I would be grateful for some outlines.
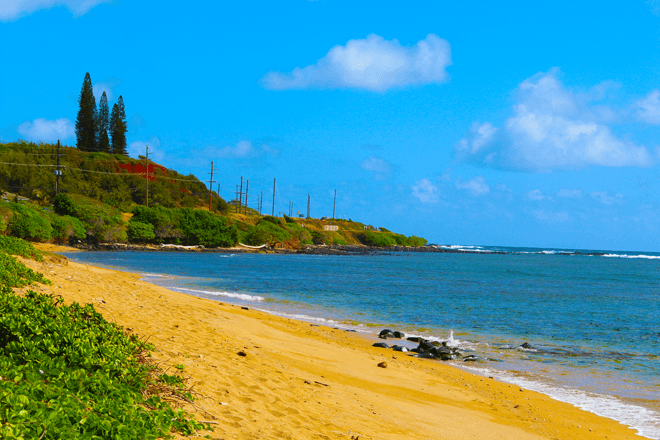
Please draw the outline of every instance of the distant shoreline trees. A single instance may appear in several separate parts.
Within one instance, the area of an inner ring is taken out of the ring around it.
[[[88,71],[84,79],[79,98],[79,108],[76,120],[75,128],[77,143],[77,148],[83,151],[99,151],[128,156],[126,139],[127,125],[123,96],[119,96],[118,101],[114,104],[110,114],[106,92],[102,94],[98,110],[96,105],[91,78]]]

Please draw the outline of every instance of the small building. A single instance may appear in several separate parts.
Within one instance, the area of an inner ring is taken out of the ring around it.
[[[338,231],[338,225],[324,225],[324,230],[327,231]]]

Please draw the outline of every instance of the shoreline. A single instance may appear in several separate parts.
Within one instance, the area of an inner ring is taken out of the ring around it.
[[[53,286],[41,286],[37,289],[62,295],[66,301],[92,302],[103,315],[144,337],[149,336],[159,351],[154,355],[173,364],[183,362],[198,392],[216,400],[200,402],[220,422],[215,435],[230,432],[240,438],[348,438],[356,434],[363,438],[611,438],[639,438],[633,430],[613,420],[598,416],[532,391],[520,391],[517,386],[492,380],[448,365],[373,348],[369,339],[360,335],[278,316],[183,294],[141,281],[139,275],[75,263],[63,264],[26,262],[34,269],[43,273],[54,282]],[[380,361],[387,361],[387,368],[376,367]],[[237,356],[237,351],[244,351],[248,356]],[[256,415],[248,422],[246,415]],[[243,363],[253,368],[240,368]],[[208,415],[197,419],[209,420]]]

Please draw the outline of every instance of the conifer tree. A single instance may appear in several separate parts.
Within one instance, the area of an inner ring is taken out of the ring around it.
[[[83,151],[95,151],[97,139],[97,111],[90,74],[87,72],[84,79],[79,98],[79,109],[76,120],[75,129],[77,141],[77,147]]]
[[[106,92],[104,91],[101,97],[99,105],[97,122],[98,144],[98,151],[110,152],[110,143],[108,135],[110,113],[107,98]]]
[[[128,155],[126,148],[127,144],[126,138],[127,126],[124,104],[122,96],[120,96],[117,103],[114,104],[111,114],[110,121],[110,132],[112,139],[112,152],[116,154]]]

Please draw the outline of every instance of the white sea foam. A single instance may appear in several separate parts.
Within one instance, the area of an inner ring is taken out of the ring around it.
[[[655,440],[660,440],[660,414],[647,408],[623,402],[615,397],[576,390],[556,387],[515,375],[511,373],[491,369],[464,365],[459,367],[487,376],[492,376],[503,382],[514,384],[523,388],[545,394],[557,400],[571,404],[586,411],[615,420],[636,430],[640,436]]]
[[[653,260],[660,259],[660,256],[640,255],[615,254],[606,254],[602,257],[617,258],[639,259],[649,259]]]
[[[256,302],[263,301],[265,298],[261,296],[244,294],[232,292],[220,291],[200,290],[190,289],[179,287],[168,287],[172,290],[178,291],[184,293],[188,292],[209,295],[240,299],[240,300]]]
[[[334,320],[318,317],[311,316],[303,314],[287,313],[280,311],[268,309],[258,309],[258,310],[278,316],[287,318],[309,322],[320,323],[326,325],[331,325],[339,326],[338,322]]]
[[[147,273],[143,273],[142,276],[149,277],[165,277],[165,275],[159,274]]]

